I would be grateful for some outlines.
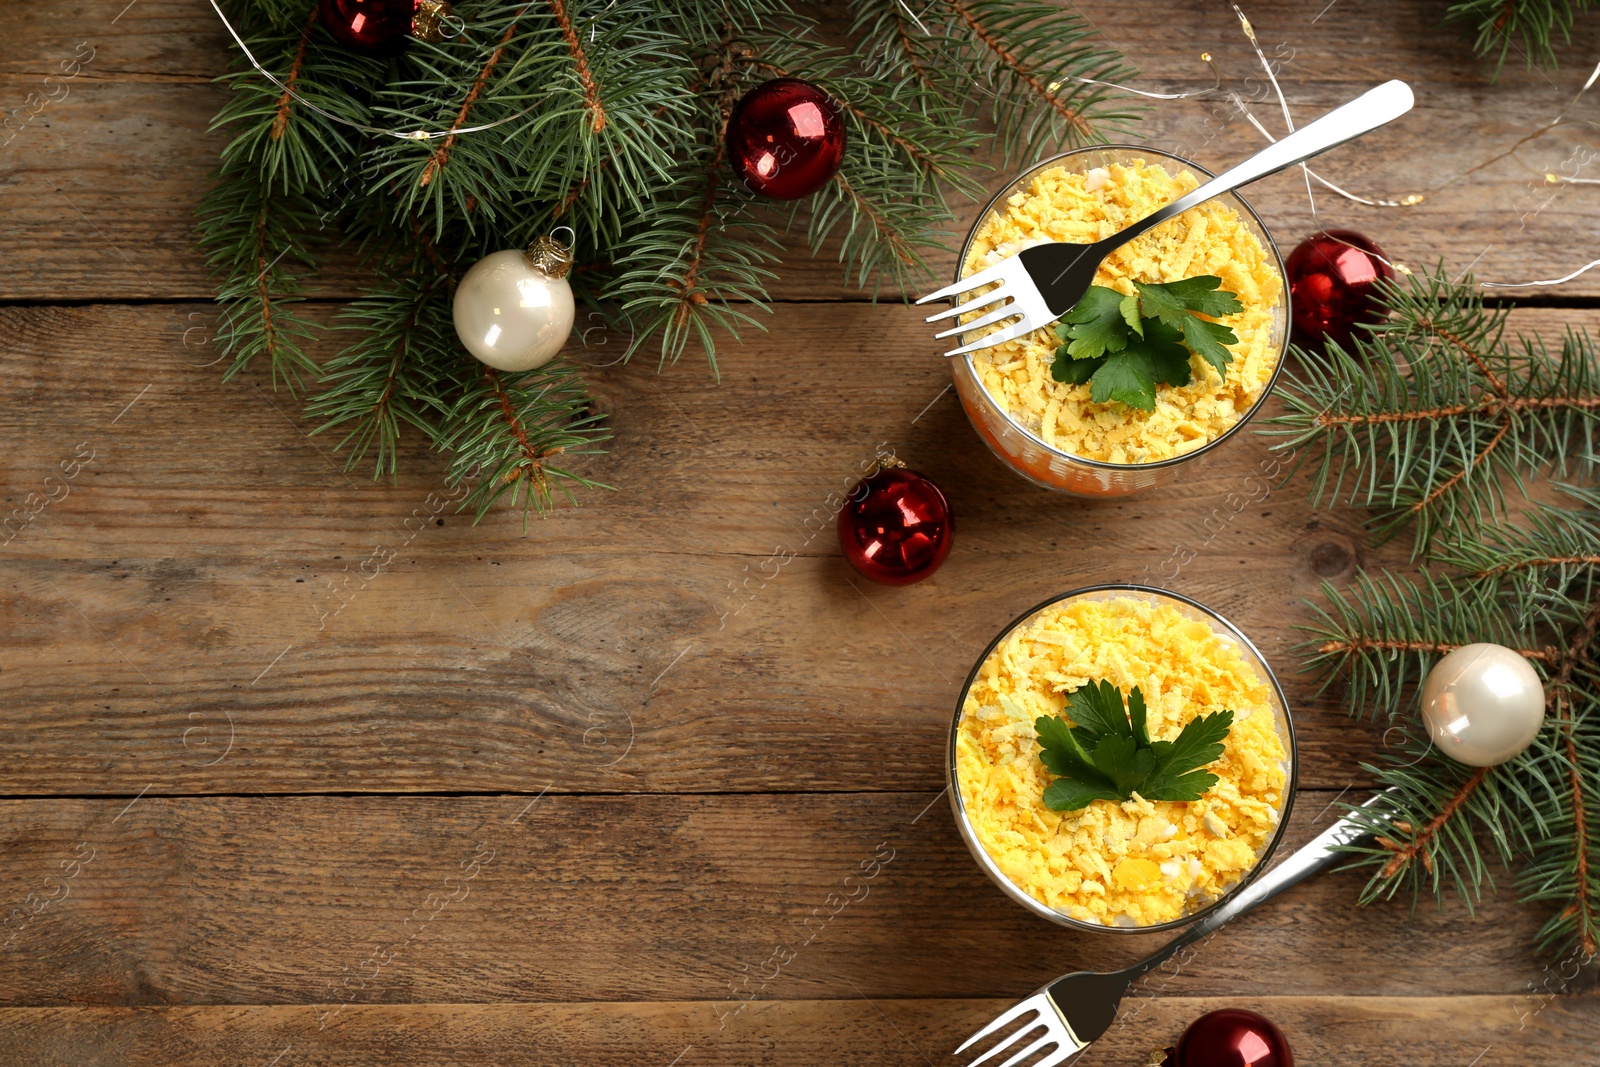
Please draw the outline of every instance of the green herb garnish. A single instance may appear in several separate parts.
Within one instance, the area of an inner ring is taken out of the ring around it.
[[[1221,758],[1234,715],[1230,709],[1190,720],[1174,741],[1150,741],[1147,730],[1145,704],[1138,686],[1129,691],[1126,713],[1121,692],[1108,681],[1091,682],[1068,694],[1066,710],[1074,726],[1060,716],[1040,716],[1035,723],[1042,763],[1057,777],[1045,790],[1043,800],[1053,811],[1079,810],[1095,800],[1124,801],[1136,793],[1151,801],[1195,801],[1219,781],[1217,776],[1201,769]]]
[[[1063,316],[1056,329],[1063,343],[1056,351],[1051,374],[1055,380],[1072,384],[1092,383],[1091,399],[1097,404],[1114,400],[1148,411],[1154,410],[1157,385],[1186,385],[1191,378],[1190,353],[1199,354],[1224,377],[1233,354],[1224,346],[1240,342],[1232,329],[1202,317],[1238,314],[1244,309],[1235,294],[1219,289],[1221,278],[1209,274],[1164,284],[1134,282],[1138,292],[1127,296],[1107,287],[1091,286],[1082,300]]]

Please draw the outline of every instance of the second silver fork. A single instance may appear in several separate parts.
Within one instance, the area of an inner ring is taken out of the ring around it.
[[[1387,793],[1379,793],[1320,833],[1317,837],[1153,954],[1122,970],[1106,973],[1080,971],[1056,979],[994,1020],[955,1050],[956,1056],[1015,1022],[1020,1025],[968,1066],[977,1067],[1014,1048],[1014,1055],[992,1067],[1015,1067],[1034,1056],[1043,1054],[1030,1067],[1054,1067],[1085,1048],[1108,1029],[1129,986],[1186,947],[1206,937],[1237,916],[1340,860],[1344,855],[1334,850],[1366,834],[1364,814],[1384,800]]]

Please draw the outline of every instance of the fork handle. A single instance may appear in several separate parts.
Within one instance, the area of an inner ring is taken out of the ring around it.
[[[1403,81],[1391,80],[1346,103],[1270,145],[1186,195],[1127,227],[1109,239],[1115,248],[1166,220],[1233,189],[1278,172],[1364,134],[1399,117],[1411,109],[1415,100],[1411,88]]]
[[[1187,946],[1206,937],[1232,919],[1345,857],[1335,849],[1361,838],[1367,831],[1358,811],[1345,814],[1311,841],[1275,867],[1258,877],[1225,904],[1211,912],[1157,952],[1120,972],[1130,984]],[[1374,795],[1360,806],[1363,811],[1373,809],[1389,798],[1387,790]]]

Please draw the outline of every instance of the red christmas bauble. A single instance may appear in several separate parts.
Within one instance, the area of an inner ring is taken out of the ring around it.
[[[1293,1055],[1282,1032],[1272,1021],[1257,1013],[1241,1009],[1222,1009],[1202,1016],[1189,1026],[1181,1038],[1171,1061],[1175,1067],[1293,1067]]]
[[[845,557],[860,574],[881,584],[898,585],[912,584],[935,572],[949,553],[953,534],[953,515],[941,489],[927,477],[903,468],[882,468],[855,484],[838,516],[839,538]]]
[[[791,200],[808,196],[826,184],[838,169],[845,150],[845,124],[838,108],[823,90],[801,79],[783,78],[766,81],[740,98],[728,122],[726,141],[727,154],[736,172],[751,189],[772,199]]]
[[[421,0],[319,0],[319,18],[334,38],[350,50],[369,56],[388,56],[397,54],[405,48],[411,36],[413,19]]]
[[[1355,325],[1377,323],[1385,312],[1373,289],[1377,280],[1393,278],[1394,273],[1377,245],[1359,233],[1345,230],[1332,230],[1316,234],[1302,242],[1289,256],[1286,265],[1291,295],[1291,307],[1295,340],[1306,347],[1320,347],[1329,339],[1347,348]]]

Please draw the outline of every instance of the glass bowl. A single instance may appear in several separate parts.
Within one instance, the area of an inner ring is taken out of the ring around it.
[[[1069,928],[1116,933],[1145,933],[1179,928],[1204,916],[1238,894],[1266,869],[1288,826],[1297,784],[1298,754],[1292,722],[1281,686],[1257,648],[1223,616],[1186,597],[1151,587],[1125,584],[1087,587],[1059,595],[1030,608],[1002,629],[977,659],[962,688],[951,724],[947,752],[947,782],[956,824],[977,865],[1009,897],[1042,918]],[[1212,899],[1197,900],[1193,908],[1173,920],[1149,925],[1110,925],[1081,920],[1054,909],[1027,893],[1004,873],[979,840],[965,807],[957,762],[957,740],[967,695],[979,673],[995,649],[1020,627],[1048,608],[1079,600],[1108,600],[1131,597],[1173,607],[1186,617],[1206,623],[1219,636],[1238,647],[1244,661],[1267,683],[1276,730],[1286,752],[1286,768],[1277,824],[1261,849],[1254,864],[1220,895]]]
[[[1119,496],[1140,491],[1172,480],[1182,468],[1198,462],[1242,429],[1270,394],[1281,371],[1289,342],[1289,286],[1281,254],[1261,220],[1242,197],[1230,192],[1215,199],[1235,210],[1246,228],[1270,254],[1280,281],[1280,295],[1273,307],[1272,344],[1277,350],[1277,364],[1255,403],[1219,436],[1185,455],[1148,463],[1131,464],[1089,459],[1050,446],[1000,407],[978,379],[971,353],[951,359],[954,384],[964,409],[978,434],[1001,461],[1032,483],[1049,489],[1089,497]],[[1123,145],[1080,148],[1038,162],[999,191],[980,212],[961,249],[956,268],[956,281],[960,280],[971,246],[981,226],[1005,199],[1030,187],[1038,173],[1062,165],[1075,172],[1141,160],[1162,166],[1173,175],[1187,168],[1203,182],[1212,176],[1209,171],[1184,158],[1154,149]]]

